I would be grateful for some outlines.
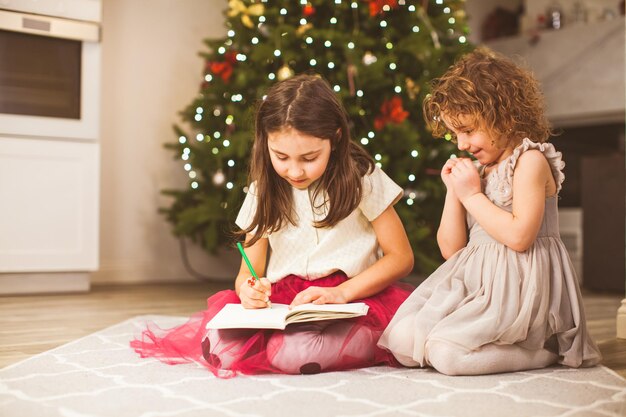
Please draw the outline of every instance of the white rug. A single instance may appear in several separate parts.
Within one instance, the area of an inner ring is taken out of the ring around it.
[[[626,416],[626,381],[605,367],[576,370],[559,367],[536,371],[474,377],[447,377],[431,370],[378,367],[354,371],[302,376],[267,375],[252,377],[241,376],[226,380],[218,379],[197,364],[170,366],[154,360],[140,359],[128,346],[128,341],[142,329],[146,320],[154,321],[164,328],[183,322],[183,317],[140,316],[0,370],[0,417],[100,417],[287,416],[291,417],[360,416],[456,416],[471,417],[508,416],[555,416],[590,417]]]

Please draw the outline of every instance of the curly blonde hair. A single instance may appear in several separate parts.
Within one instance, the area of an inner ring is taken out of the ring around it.
[[[423,106],[424,117],[434,136],[443,137],[450,133],[441,117],[443,113],[455,129],[461,125],[458,117],[467,116],[477,125],[473,128],[481,128],[493,137],[497,146],[505,148],[519,144],[525,138],[541,143],[547,141],[553,133],[544,112],[544,99],[538,83],[531,72],[517,65],[509,59],[484,47],[480,47],[460,58],[443,76],[432,81],[432,92],[425,98]]]

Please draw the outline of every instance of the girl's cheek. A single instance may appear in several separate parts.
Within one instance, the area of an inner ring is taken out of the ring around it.
[[[281,173],[283,169],[282,170],[282,165],[281,161],[274,159],[272,159],[271,162],[274,169],[277,173]]]

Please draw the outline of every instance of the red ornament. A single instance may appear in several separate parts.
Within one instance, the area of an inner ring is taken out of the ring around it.
[[[309,3],[307,3],[303,8],[303,15],[307,17],[311,16],[311,15],[315,14],[315,8]]]
[[[398,6],[397,0],[369,0],[369,6],[370,16],[375,16],[378,14],[383,12],[383,7],[388,6],[392,9],[397,8]]]
[[[253,277],[249,277],[247,280],[247,282],[250,287],[254,287],[256,282],[255,278]]]
[[[224,54],[224,61],[218,62],[207,62],[207,69],[212,73],[218,76],[220,76],[225,83],[228,83],[232,74],[234,66],[236,62],[236,52],[231,51]]]
[[[408,116],[410,114],[402,108],[402,99],[398,96],[396,96],[386,101],[381,105],[380,114],[376,119],[375,117],[374,126],[376,130],[381,130],[389,123],[401,124]]]

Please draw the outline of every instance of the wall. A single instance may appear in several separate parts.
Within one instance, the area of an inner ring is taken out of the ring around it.
[[[180,121],[178,112],[191,102],[202,80],[203,61],[197,53],[205,48],[202,39],[209,37],[219,37],[225,34],[222,12],[228,4],[220,0],[105,0],[103,4],[102,53],[103,68],[102,89],[102,148],[100,248],[100,270],[92,275],[92,284],[191,280],[182,265],[178,242],[171,234],[169,225],[157,211],[158,207],[167,205],[170,200],[160,195],[160,189],[185,186],[186,180],[180,161],[173,161],[171,152],[164,149],[161,144],[175,140],[171,125]],[[197,250],[192,250],[192,262],[196,269],[232,279],[236,270],[237,254],[231,253],[219,258],[212,258]]]
[[[532,69],[536,78],[540,81],[542,89],[545,95],[547,116],[555,127],[564,127],[598,125],[609,123],[623,123],[625,110],[624,86],[625,62],[623,54],[615,51],[621,51],[624,46],[625,21],[623,15],[607,21],[567,26],[559,30],[543,30],[533,42],[529,42],[527,36],[507,37],[490,41],[486,44],[493,49],[513,58]]]

